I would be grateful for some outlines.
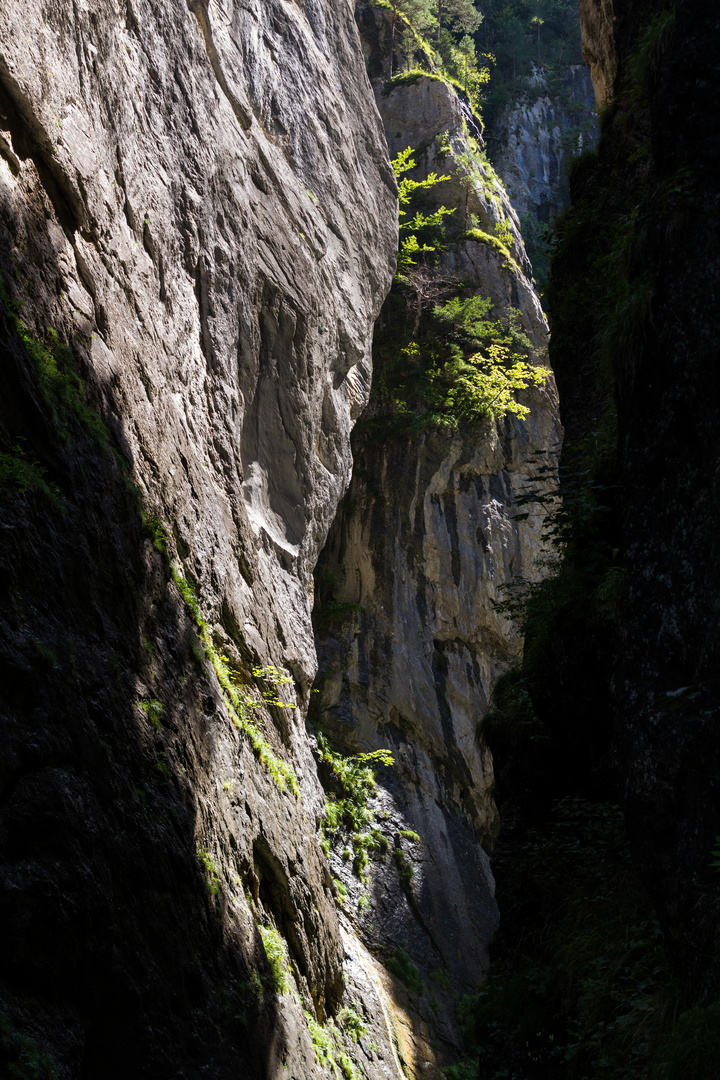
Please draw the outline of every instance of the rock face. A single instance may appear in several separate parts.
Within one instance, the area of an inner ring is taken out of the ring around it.
[[[526,393],[531,412],[526,421],[506,417],[454,435],[431,433],[379,442],[364,419],[353,436],[354,474],[318,566],[316,620],[319,659],[318,692],[311,705],[310,719],[347,755],[390,748],[396,766],[382,771],[376,807],[378,825],[394,847],[393,858],[374,856],[369,885],[362,885],[341,846],[331,852],[331,868],[346,890],[345,914],[366,944],[392,955],[402,948],[420,971],[408,995],[431,1039],[439,1065],[459,1050],[451,991],[465,993],[478,983],[497,920],[488,855],[498,823],[492,796],[492,763],[475,732],[496,677],[522,647],[511,623],[492,607],[506,581],[540,573],[542,515],[535,506],[524,521],[515,520],[514,498],[525,490],[541,454],[557,452],[561,437],[553,380],[542,389]],[[543,351],[548,329],[531,282],[517,219],[497,176],[472,145],[463,106],[447,84],[429,75],[388,88],[377,82],[376,94],[392,157],[407,146],[417,148],[415,179],[434,171],[450,178],[432,189],[428,212],[440,205],[456,208],[439,272],[464,283],[468,295],[490,296],[499,314],[514,306],[535,346]],[[503,254],[489,240],[500,224],[511,248]],[[475,222],[477,239],[466,239],[463,230]]]
[[[309,599],[312,567],[350,473],[350,428],[368,398],[371,326],[389,285],[396,248],[396,188],[348,3],[208,0],[54,5],[8,0],[0,12],[0,264],[2,268],[0,466],[2,599],[0,821],[2,1064],[14,1063],[29,1037],[61,1076],[272,1076],[287,1061],[296,1076],[319,1075],[303,1008],[322,1021],[339,1007],[343,991],[343,949],[329,879],[315,836],[324,803],[302,721],[315,666]],[[377,1033],[367,1075],[396,1075],[397,1062],[387,1033]],[[295,709],[261,705],[274,689]],[[280,996],[283,967],[297,994]]]
[[[587,69],[581,65],[569,65],[560,92],[551,92],[544,74],[538,71],[530,81],[527,101],[521,101],[509,109],[503,110],[494,124],[488,140],[494,165],[502,179],[515,210],[522,219],[531,214],[542,222],[548,222],[565,208],[569,197],[566,171],[568,158],[594,146],[598,134],[592,84]]]
[[[473,137],[466,108],[448,84],[433,76],[420,76],[413,83],[397,85],[387,92],[381,83],[376,86],[376,99],[384,123],[391,158],[407,147],[420,148],[414,156],[419,165],[411,176],[424,179],[431,171],[450,178],[433,188],[433,201],[454,211],[449,235],[456,234],[442,256],[441,268],[450,276],[476,283],[483,294],[489,296],[498,312],[512,306],[520,312],[524,327],[541,350],[547,346],[547,324],[531,280],[531,267],[524,248],[518,217],[499,178],[488,161],[473,150],[470,141]],[[459,237],[463,232],[476,228],[487,237],[495,235],[498,226],[507,227],[509,259],[488,241]]]
[[[626,13],[628,5],[617,5],[614,0],[580,0],[580,16],[582,31],[582,43],[583,57],[590,71],[597,109],[602,109],[611,98],[617,71],[618,54],[616,34],[618,28],[616,10],[618,6],[622,14]]]

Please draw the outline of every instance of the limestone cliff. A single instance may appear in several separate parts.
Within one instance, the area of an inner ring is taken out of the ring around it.
[[[351,5],[342,0],[113,0],[57,6],[7,0],[0,11],[0,590],[0,1068],[62,1078],[195,1077],[433,1077],[459,1047],[454,994],[475,985],[497,917],[486,850],[496,830],[491,764],[474,731],[495,676],[520,647],[510,624],[492,606],[506,580],[540,573],[542,510],[512,507],[542,459],[551,469],[560,434],[553,383],[526,392],[528,419],[489,420],[471,432],[430,433],[378,447],[366,433],[356,442],[356,480],[326,547],[325,569],[343,578],[352,615],[322,639],[323,673],[314,716],[347,755],[390,747],[396,765],[378,767],[378,791],[356,761],[367,799],[356,811],[378,824],[352,851],[330,849],[323,825],[340,758],[304,727],[317,665],[311,624],[312,572],[351,474],[350,430],[369,400],[372,328],[391,283],[397,248],[397,191],[387,149],[416,148],[418,178],[435,169],[449,176],[433,194],[456,215],[438,271],[470,297],[481,294],[539,361],[548,337],[515,212],[487,160],[471,109],[439,77],[422,77],[372,94]],[[372,841],[375,876],[369,893],[362,871]]]
[[[396,188],[349,4],[284,0],[131,0],[51,5],[7,0],[0,11],[0,264],[2,271],[0,436],[2,629],[1,664],[0,869],[0,1072],[29,1053],[57,1077],[275,1076],[286,1062],[295,1076],[315,1076],[330,1066],[316,1023],[337,1012],[344,992],[343,946],[317,831],[324,803],[302,721],[316,664],[310,622],[311,570],[350,474],[350,427],[368,399],[371,327],[389,285],[396,249]],[[369,976],[351,976],[373,1026],[366,1076],[397,1075],[397,1063]]]
[[[587,68],[581,65],[568,65],[558,87],[551,88],[543,71],[539,69],[529,81],[526,93],[515,103],[501,111],[488,134],[488,142],[494,165],[502,179],[516,212],[532,227],[534,220],[546,223],[559,214],[568,204],[567,166],[571,157],[591,148],[597,140],[597,126],[592,85]]]
[[[318,566],[315,611],[320,668],[310,718],[334,747],[351,756],[387,747],[393,753],[395,768],[382,770],[376,804],[377,824],[393,848],[389,854],[376,847],[368,869],[352,855],[341,832],[330,854],[333,873],[342,884],[344,917],[367,944],[389,957],[395,971],[399,954],[406,963],[394,988],[395,998],[418,1016],[416,1031],[430,1032],[428,1053],[442,1065],[460,1050],[453,997],[471,990],[479,981],[497,919],[488,855],[497,827],[491,759],[475,735],[495,679],[522,647],[510,621],[494,609],[507,581],[540,575],[542,511],[535,505],[522,521],[515,503],[542,462],[551,466],[561,438],[554,387],[551,379],[542,390],[527,391],[528,419],[496,418],[453,434],[429,430],[413,436],[374,427],[377,396],[353,435],[354,474]],[[416,75],[390,84],[375,80],[376,97],[392,156],[409,146],[416,150],[413,176],[421,180],[433,171],[449,178],[433,188],[427,209],[452,208],[436,273],[446,282],[462,282],[462,295],[489,297],[498,316],[516,308],[523,329],[541,355],[546,348],[547,328],[533,285],[516,215],[498,178],[480,152],[478,129],[472,136],[468,108],[441,77]],[[383,37],[381,16],[360,5],[360,20],[370,72]],[[401,316],[391,303],[382,312],[376,333],[378,342]],[[423,333],[419,300],[415,331]],[[386,375],[376,352],[379,383]],[[505,241],[494,240],[499,227]]]

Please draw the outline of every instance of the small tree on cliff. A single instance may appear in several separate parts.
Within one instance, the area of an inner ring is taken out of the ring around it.
[[[432,27],[437,16],[436,11],[436,0],[387,0],[379,3],[375,1],[380,6],[391,9],[391,28],[389,66],[388,77],[392,78],[393,74],[395,42],[396,35],[410,25],[419,33]]]
[[[436,231],[441,226],[444,217],[455,212],[441,205],[437,210],[429,214],[416,210],[414,216],[408,220],[399,222],[400,243],[397,262],[399,275],[416,264],[418,255],[437,252],[437,242],[418,241],[418,234]],[[412,156],[412,148],[408,147],[397,155],[392,164],[398,183],[399,218],[407,217],[409,207],[414,195],[420,191],[424,191],[450,179],[449,175],[438,175],[432,171],[424,180],[416,181],[404,175],[416,167],[416,163]]]
[[[465,34],[458,44],[457,48],[464,62],[464,89],[467,94],[468,82],[468,69],[469,65],[474,65],[476,58],[476,50],[474,40],[469,34]]]
[[[541,63],[540,48],[540,30],[544,23],[546,21],[537,15],[531,18],[530,21],[531,26],[536,27],[537,31],[537,40],[538,62],[538,66],[539,68]]]
[[[483,19],[482,13],[477,10],[472,0],[438,0],[437,7],[437,23],[436,36],[439,43],[442,28],[446,26],[457,32],[463,32],[467,34],[472,34],[478,29]]]

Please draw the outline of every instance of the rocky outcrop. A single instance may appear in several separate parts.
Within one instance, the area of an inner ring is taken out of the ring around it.
[[[531,267],[525,251],[518,217],[500,179],[483,153],[479,132],[472,133],[466,109],[454,90],[442,78],[426,75],[388,89],[377,83],[376,98],[384,124],[391,158],[409,146],[413,149],[418,168],[411,173],[413,178],[424,178],[432,172],[449,178],[433,188],[432,202],[454,211],[447,230],[450,242],[441,256],[441,269],[449,276],[481,285],[483,294],[490,297],[496,310],[503,313],[511,306],[520,312],[524,326],[540,349],[545,350],[547,342],[547,324],[531,280]],[[507,247],[509,258],[492,242],[499,227],[507,230]]]
[[[315,833],[324,805],[302,720],[315,668],[309,600],[312,568],[350,474],[350,428],[368,399],[371,326],[390,282],[396,247],[396,187],[348,5],[325,2],[129,2],[53,6],[9,0],[0,10],[0,260],[3,278],[0,492],[2,589],[1,824],[0,1062],[11,1063],[32,1038],[38,1055],[49,1054],[59,1077],[274,1075],[285,1061],[297,1076],[318,1076],[318,1037],[311,1040],[303,1009],[323,1022],[342,1003],[344,953],[331,888]],[[388,1032],[376,1036],[366,1075],[398,1074]]]
[[[618,51],[615,37],[617,26],[616,3],[612,0],[580,0],[580,18],[582,30],[582,44],[583,58],[590,71],[597,110],[602,110],[609,102],[612,96],[617,70]],[[622,13],[628,5],[620,5]]]
[[[581,65],[568,65],[559,91],[556,87],[551,91],[543,70],[535,71],[524,96],[515,104],[501,112],[494,123],[488,139],[492,159],[517,213],[522,219],[532,214],[539,222],[547,222],[556,216],[568,205],[567,165],[569,158],[593,147],[597,140],[597,122],[593,98],[593,86],[586,68]]]
[[[552,379],[541,390],[527,391],[528,419],[505,418],[454,434],[431,433],[376,439],[372,428],[373,405],[353,436],[354,474],[318,566],[315,614],[319,659],[318,690],[309,716],[335,747],[352,756],[386,747],[394,754],[394,768],[380,770],[374,814],[391,852],[374,851],[366,883],[342,840],[331,852],[331,868],[344,889],[344,915],[361,941],[396,964],[399,949],[416,969],[408,991],[396,986],[396,998],[417,1011],[416,1031],[429,1030],[433,1059],[442,1065],[460,1050],[453,995],[469,991],[479,982],[497,920],[488,856],[497,828],[491,757],[475,737],[495,679],[522,647],[511,621],[494,609],[507,581],[540,574],[542,511],[534,505],[523,521],[514,504],[541,462],[552,464],[561,436]],[[445,278],[463,281],[466,295],[491,296],[497,315],[516,307],[523,329],[542,353],[548,330],[534,289],[516,217],[501,183],[472,139],[462,105],[447,83],[428,74],[375,89],[392,156],[409,146],[416,150],[414,179],[434,171],[449,178],[432,189],[428,212],[440,205],[454,208],[438,270]],[[394,315],[388,309],[380,316],[380,331]],[[492,244],[499,225],[506,240]]]

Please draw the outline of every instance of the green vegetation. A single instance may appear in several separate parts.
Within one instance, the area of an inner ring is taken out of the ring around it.
[[[315,1020],[310,1013],[306,1011],[305,1016],[312,1045],[316,1060],[322,1067],[331,1069],[336,1077],[345,1077],[345,1080],[356,1080],[356,1071],[350,1058],[343,1048],[339,1033],[331,1022],[324,1027]]]
[[[249,715],[251,709],[256,708],[261,704],[241,695],[238,688],[238,675],[229,667],[228,658],[219,654],[210,637],[208,625],[200,613],[199,605],[192,586],[179,572],[175,566],[171,564],[172,577],[193,617],[200,634],[200,640],[205,656],[210,662],[222,689],[224,702],[233,724],[247,735],[256,755],[282,790],[288,788],[297,797],[300,793],[296,777],[290,766],[278,758]],[[269,701],[275,705],[280,704],[276,696]]]
[[[370,409],[362,428],[379,437],[406,436],[430,429],[455,431],[482,422],[489,417],[510,414],[525,417],[530,409],[517,400],[517,394],[531,385],[541,385],[548,376],[548,370],[537,363],[538,357],[527,337],[520,328],[520,314],[512,309],[504,318],[492,318],[492,301],[479,295],[460,300],[458,286],[441,279],[430,271],[410,285],[395,285],[386,303],[386,317],[380,320],[375,333],[375,372]],[[452,297],[438,303],[444,292]]]
[[[326,804],[321,846],[325,854],[329,858],[331,845],[344,843],[349,834],[354,854],[353,868],[358,877],[363,881],[369,861],[369,854],[376,851],[384,854],[389,846],[386,838],[375,825],[376,813],[369,804],[377,789],[375,770],[378,766],[391,767],[394,763],[391,753],[386,750],[348,756],[332,750],[324,734],[317,731],[318,759],[322,765],[321,776],[326,787]],[[347,861],[353,854],[346,846]]]
[[[168,558],[166,527],[155,515],[143,514],[143,529],[155,548],[167,561],[172,578],[189,611],[198,630],[202,652],[198,651],[196,655],[199,665],[205,660],[210,662],[220,685],[224,702],[233,724],[247,735],[256,755],[282,790],[288,789],[297,797],[300,793],[296,777],[291,767],[279,759],[250,717],[252,711],[264,705],[281,708],[296,708],[293,704],[282,702],[278,696],[277,687],[293,681],[274,666],[252,668],[252,678],[270,684],[260,691],[261,701],[256,700],[241,692],[242,680],[241,674],[230,667],[228,658],[219,653],[211,638],[207,621],[203,618],[195,590],[190,582]]]
[[[172,566],[173,579],[192,614],[199,630],[202,647],[205,655],[212,665],[221,687],[225,704],[234,725],[247,734],[257,757],[266,768],[281,789],[289,788],[294,795],[299,796],[299,786],[292,768],[279,759],[249,717],[249,710],[261,704],[240,695],[236,681],[237,677],[228,665],[228,658],[219,654],[210,638],[207,624],[200,614],[196,597],[189,582]]]
[[[418,242],[418,233],[435,235],[435,231],[441,227],[443,218],[455,212],[442,206],[430,214],[423,214],[418,209],[410,220],[400,222],[400,246],[397,263],[399,274],[416,264],[419,255],[437,252],[439,246],[436,238],[434,243]],[[449,179],[449,175],[440,176],[432,172],[422,181],[414,181],[403,174],[417,167],[412,155],[413,150],[409,147],[399,153],[392,163],[395,174],[398,179],[399,218],[405,218],[413,198],[419,192],[426,191]]]
[[[20,314],[23,304],[13,300],[4,280],[0,274],[0,302],[5,310],[9,322],[19,339],[36,375],[38,387],[53,423],[60,437],[64,440],[70,437],[72,420],[76,420],[99,446],[108,446],[109,433],[99,414],[87,404],[86,390],[80,377],[78,359],[72,346],[62,342],[53,327],[47,329],[42,340],[34,336]],[[46,471],[21,444],[22,439],[0,455],[0,489],[15,490],[21,494],[35,490],[45,497],[55,509],[62,509],[63,505],[61,492],[57,486],[46,479]]]
[[[297,709],[296,704],[283,702],[278,696],[277,687],[284,685],[294,685],[294,680],[280,669],[273,666],[252,667],[252,675],[254,679],[263,681],[270,684],[261,690],[263,701],[268,705],[279,708],[290,709]],[[254,707],[255,703],[247,702],[247,706]]]
[[[157,755],[156,762],[156,767],[158,772],[166,779],[170,779],[172,776],[172,770],[167,760],[166,753],[162,751]]]
[[[415,80],[422,75],[444,79],[469,101],[479,123],[481,112],[493,117],[502,106],[522,100],[528,103],[545,90],[532,79],[534,69],[540,67],[555,99],[561,98],[567,110],[577,109],[579,115],[585,111],[566,90],[562,80],[569,64],[582,64],[577,0],[484,0],[481,13],[471,0],[370,0],[373,4],[391,11],[393,55],[388,64],[388,88]],[[396,52],[402,52],[406,66],[403,71],[397,71]]]
[[[141,516],[143,533],[147,538],[151,540],[156,551],[163,556],[167,557],[167,539],[165,527],[162,522],[156,515],[150,514],[143,510]]]
[[[452,989],[452,982],[446,969],[441,967],[439,967],[430,972],[430,979],[441,989],[448,990]]]
[[[10,1020],[0,1012],[0,1072],[10,1080],[55,1080],[57,1073],[55,1065],[50,1055],[39,1050],[35,1042],[28,1037],[16,1031]]]
[[[28,456],[22,447],[17,442],[9,452],[0,454],[0,488],[14,488],[23,495],[28,489],[37,491],[44,495],[55,508],[62,508],[62,500],[60,491],[56,486],[45,479],[45,471],[38,463]]]
[[[398,946],[385,960],[385,967],[395,975],[412,991],[417,994],[422,994],[425,988],[416,965],[410,956],[405,946]]]
[[[396,847],[394,851],[394,860],[396,864],[400,881],[405,889],[409,889],[415,874],[415,868],[412,860],[408,858],[401,848]]]
[[[339,878],[334,876],[333,881],[335,885],[337,894],[337,901],[340,906],[346,901],[348,894],[348,889],[344,882]],[[329,855],[329,846],[327,851],[323,848],[327,858]],[[350,854],[348,850],[348,859]]]
[[[476,228],[465,231],[462,235],[462,239],[472,240],[478,243],[482,243],[492,247],[496,251],[505,257],[509,262],[513,262],[509,247],[506,242],[498,236],[486,232]]]
[[[376,7],[386,8],[390,15],[390,55],[388,61],[388,88],[410,81],[422,75],[441,79],[451,84],[468,99],[473,109],[479,114],[480,92],[490,78],[490,69],[484,61],[493,59],[478,51],[475,34],[484,18],[471,0],[369,0]],[[396,72],[396,49],[401,50],[406,59],[406,70],[400,73]]]
[[[0,298],[11,322],[35,370],[42,395],[61,436],[68,437],[67,421],[73,414],[99,445],[106,446],[109,440],[108,430],[97,412],[87,405],[86,391],[78,372],[78,365],[72,347],[60,341],[57,332],[52,328],[46,329],[44,341],[34,337],[20,315],[22,304],[13,301],[2,277],[0,277]]]
[[[357,1011],[354,1006],[350,1005],[342,1009],[338,1015],[338,1022],[341,1027],[352,1039],[355,1044],[366,1035],[368,1028],[368,1023]]]
[[[413,862],[403,850],[399,843],[399,839],[402,837],[414,844],[419,844],[422,842],[419,834],[412,830],[404,829],[398,831],[395,836],[396,846],[394,850],[394,860],[397,868],[400,881],[404,889],[410,890],[415,873],[415,867]]]
[[[162,717],[164,710],[162,703],[156,699],[150,699],[140,702],[140,707],[147,717],[150,723],[159,731],[162,724]]]
[[[478,296],[463,297],[464,283],[444,278],[434,265],[443,243],[443,220],[448,211],[443,207],[429,215],[416,208],[413,217],[401,224],[400,268],[376,328],[374,347],[375,374],[371,395],[371,405],[359,428],[379,437],[406,436],[433,429],[454,431],[483,422],[489,417],[513,414],[523,418],[530,411],[516,397],[530,385],[542,385],[548,374],[520,327],[520,314],[511,309],[504,318],[492,318],[492,301]],[[446,178],[432,174],[423,182],[409,181],[404,173],[415,166],[409,148],[393,161],[400,182],[402,215],[408,214],[413,199]],[[465,237],[488,244],[511,263],[507,224],[496,236],[472,228]]]
[[[488,0],[483,6],[485,18],[476,38],[479,48],[491,57],[491,75],[482,97],[482,106],[489,119],[504,105],[511,105],[521,100],[530,105],[538,94],[546,91],[532,80],[533,68],[541,67],[555,101],[561,99],[566,110],[584,111],[565,89],[563,79],[568,64],[582,64],[577,0]]]
[[[290,988],[289,975],[289,966],[286,946],[282,937],[273,927],[261,925],[258,928],[262,939],[265,952],[271,972],[273,987],[276,993],[282,995],[288,993]]]
[[[207,886],[210,894],[214,899],[219,895],[221,882],[217,866],[209,853],[203,850],[198,850],[198,858],[200,862],[207,874]]]

